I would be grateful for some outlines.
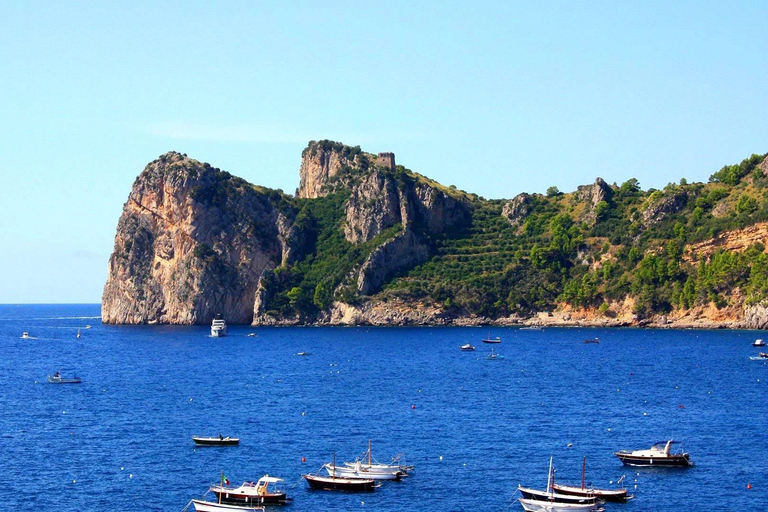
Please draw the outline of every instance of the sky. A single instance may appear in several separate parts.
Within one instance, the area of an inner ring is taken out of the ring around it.
[[[441,182],[489,198],[510,198],[521,192],[543,192],[552,185],[567,193],[600,177],[612,184],[636,178],[645,190],[681,180],[706,181],[713,172],[756,153],[768,153],[768,0],[756,1],[452,1],[310,2],[208,1],[0,2],[0,303],[100,303],[118,220],[134,180],[145,165],[167,151],[176,150],[257,184],[294,193],[299,182],[300,153],[309,140],[332,139],[372,152],[393,151],[399,164]]]

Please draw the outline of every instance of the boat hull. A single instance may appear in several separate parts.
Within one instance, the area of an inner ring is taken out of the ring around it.
[[[302,475],[308,483],[311,488],[317,490],[326,490],[350,492],[373,492],[375,488],[375,483],[373,479],[352,479],[325,477],[314,475]]]
[[[265,511],[265,508],[261,506],[248,506],[214,503],[201,500],[191,500],[197,512],[261,512]]]
[[[248,494],[237,493],[230,490],[226,490],[222,491],[215,488],[210,488],[218,501],[220,499],[222,503],[238,505],[251,505],[274,504],[284,504],[292,500],[287,499],[286,493],[272,493],[264,495]]]
[[[621,452],[614,453],[625,465],[637,467],[687,467],[692,465],[689,458],[689,454],[685,453],[665,456],[640,456],[629,453]]]
[[[81,379],[77,377],[73,378],[61,378],[49,376],[48,375],[47,379],[49,383],[58,384],[81,384]]]
[[[398,470],[386,470],[367,467],[363,466],[359,468],[343,466],[334,466],[331,464],[325,464],[323,467],[331,477],[354,479],[392,480],[400,480],[402,473]]]
[[[558,493],[549,493],[544,491],[518,486],[518,490],[524,499],[561,503],[592,504],[596,504],[597,498],[593,496],[581,496],[569,495]]]
[[[564,503],[550,502],[520,498],[519,501],[525,511],[530,512],[593,512],[598,510],[598,506],[594,503],[590,504],[582,504]]]
[[[239,438],[227,438],[221,439],[217,438],[213,438],[193,437],[193,440],[197,446],[231,446],[239,444]]]
[[[582,488],[573,486],[569,486],[557,484],[553,484],[553,488],[557,493],[567,495],[589,497],[593,497],[606,501],[623,503],[631,499],[626,489],[618,489],[614,490],[610,489]]]

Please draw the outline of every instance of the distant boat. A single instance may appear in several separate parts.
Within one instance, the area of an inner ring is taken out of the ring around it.
[[[472,345],[468,343],[463,345],[460,348],[461,351],[475,351],[475,347]]]
[[[298,356],[307,356],[312,354],[310,352],[306,352],[302,351],[295,354]]]
[[[595,338],[589,339],[585,339],[584,338],[583,343],[588,344],[593,344],[600,343],[600,341],[596,336]]]
[[[763,339],[756,339],[752,344],[753,347],[762,347],[766,345],[766,344]]]
[[[86,324],[85,329],[91,329],[91,325],[87,325]]]
[[[768,353],[760,352],[759,351],[758,356],[750,356],[750,360],[755,361],[768,361]]]
[[[267,509],[262,506],[254,506],[250,505],[246,506],[242,505],[234,505],[221,503],[217,503],[201,500],[190,500],[197,512],[263,512]]]
[[[225,487],[223,482],[219,485],[210,487],[209,491],[216,495],[218,502],[224,504],[245,505],[284,504],[292,502],[292,498],[288,498],[286,493],[281,486],[284,481],[283,479],[264,475],[256,483],[248,481],[236,488],[230,487]]]
[[[482,340],[483,343],[496,344],[502,343],[501,342],[501,338],[498,336],[494,338],[491,338],[490,333],[489,334],[487,338]]]
[[[521,327],[520,330],[526,330],[539,331],[543,330],[542,327],[538,326],[524,326],[526,327]]]
[[[20,335],[20,339],[36,340],[38,338],[30,336],[28,332],[23,332],[21,336]]]
[[[79,328],[78,327],[77,333],[76,335],[77,339],[80,339],[81,337],[81,332]]]
[[[669,440],[659,442],[652,445],[651,449],[631,451],[621,451],[613,453],[626,465],[632,466],[655,467],[685,467],[693,465],[688,454],[681,452],[675,453],[671,453],[671,445],[679,441]]]
[[[226,323],[221,314],[217,314],[212,322],[211,329],[211,337],[223,337],[227,335],[227,328]]]
[[[249,333],[245,336],[250,337],[255,337],[258,336],[254,333]]]
[[[495,353],[492,347],[490,354],[489,354],[484,357],[488,360],[503,360],[504,356],[500,354]]]
[[[81,384],[81,378],[76,376],[71,378],[66,378],[62,377],[59,370],[52,375],[47,376],[48,383],[59,384]]]
[[[326,477],[316,474],[308,474],[302,475],[312,489],[319,490],[345,491],[348,492],[373,492],[376,486],[374,479],[342,478],[336,476],[336,472],[333,470],[331,476]],[[336,454],[334,453],[332,468],[336,468]]]
[[[585,485],[586,456],[583,459],[581,487],[558,484],[553,481],[552,486],[554,491],[560,494],[571,495],[581,497],[592,497],[606,501],[617,502],[625,502],[633,497],[628,494],[627,489],[600,489]]]
[[[201,446],[224,446],[239,445],[239,438],[224,437],[220,435],[217,437],[213,437],[193,436],[192,438],[196,445]]]

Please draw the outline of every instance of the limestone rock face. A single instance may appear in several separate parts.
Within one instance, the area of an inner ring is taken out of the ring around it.
[[[531,212],[533,209],[533,199],[528,193],[521,193],[516,196],[505,204],[502,210],[502,214],[509,222],[513,226],[519,226]]]
[[[377,247],[368,257],[362,265],[358,274],[357,289],[361,295],[367,295],[377,292],[386,281],[390,277],[401,269],[409,268],[424,262],[429,256],[428,247],[421,242],[413,231],[409,229],[398,234],[392,239]]]
[[[578,202],[586,203],[586,208],[580,219],[589,225],[594,225],[597,220],[597,207],[600,202],[610,202],[613,194],[613,190],[602,178],[598,177],[593,185],[586,185],[577,187],[576,197]]]
[[[258,192],[244,181],[180,154],[171,152],[150,163],[136,179],[119,221],[102,300],[102,322],[117,324],[165,323],[176,324],[209,324],[216,313],[225,314],[229,323],[251,323],[255,293],[261,271],[277,266],[286,257],[280,231],[277,225],[277,213],[267,194]]]
[[[659,222],[669,215],[676,213],[683,209],[686,205],[689,197],[685,191],[679,191],[669,195],[665,195],[650,204],[642,213],[642,221],[646,226],[650,226]]]
[[[300,183],[298,194],[299,198],[315,198],[323,196],[332,191],[330,186],[334,177],[338,176],[344,169],[358,169],[367,170],[375,158],[370,154],[361,152],[359,147],[351,147],[332,141],[325,140],[319,142],[311,141],[303,151],[300,169]],[[391,161],[394,162],[394,155]]]
[[[345,208],[346,213],[345,236],[350,243],[359,244],[367,241],[373,238],[385,229],[402,222],[400,203],[400,196],[393,180],[378,171],[374,171],[353,189]]]
[[[764,158],[759,167],[762,171],[764,177],[768,177],[768,157]]]
[[[756,304],[745,308],[744,313],[744,327],[747,329],[768,329],[768,305],[764,304]]]

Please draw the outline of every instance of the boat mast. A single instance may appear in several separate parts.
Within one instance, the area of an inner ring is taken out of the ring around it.
[[[553,494],[552,485],[552,456],[550,459],[549,471],[548,471],[547,492]]]
[[[586,458],[584,455],[583,459],[582,476],[581,485],[581,489],[584,490],[585,486],[585,470]]]
[[[368,445],[368,455],[369,469],[372,465],[371,458],[372,458],[371,451],[371,441],[369,438]]]
[[[223,470],[221,471],[220,482],[219,502],[220,505],[222,502],[222,496],[224,492],[223,485],[224,479]]]

